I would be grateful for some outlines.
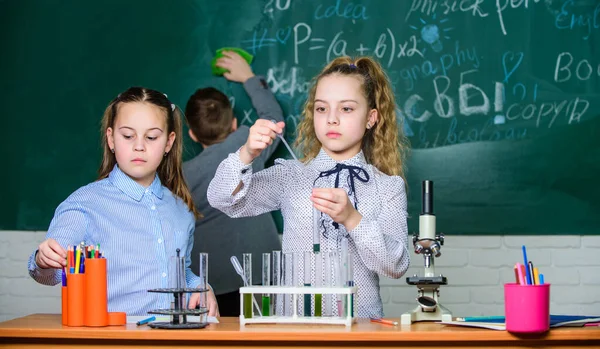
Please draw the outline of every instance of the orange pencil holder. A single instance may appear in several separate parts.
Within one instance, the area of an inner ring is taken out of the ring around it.
[[[62,323],[63,325],[67,325],[68,313],[67,308],[68,310],[67,303],[68,299],[67,295],[68,289],[66,286],[62,286],[61,292],[62,312]]]
[[[107,260],[104,258],[90,258],[85,260],[85,272],[80,274],[67,274],[67,286],[62,289],[62,322],[68,326],[82,326],[99,327],[113,325],[125,325],[126,321],[126,314],[122,312],[118,312],[108,313],[107,300]]]
[[[86,310],[84,320],[85,326],[90,326],[95,327],[108,325],[107,290],[107,267],[105,258],[91,258],[86,260],[85,265],[85,304]]]
[[[85,274],[67,274],[67,326],[84,326],[85,306]]]

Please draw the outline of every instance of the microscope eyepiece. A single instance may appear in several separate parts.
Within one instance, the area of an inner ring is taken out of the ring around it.
[[[422,181],[422,210],[421,215],[434,215],[433,192],[433,181],[427,180]]]

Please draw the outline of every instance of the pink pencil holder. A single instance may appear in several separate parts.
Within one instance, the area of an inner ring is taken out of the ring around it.
[[[505,313],[506,325],[507,331],[517,333],[541,333],[549,330],[550,316],[550,284],[536,285],[519,285],[514,283],[504,284]]]

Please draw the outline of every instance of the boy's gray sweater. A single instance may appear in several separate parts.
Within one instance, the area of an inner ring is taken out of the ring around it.
[[[235,152],[246,142],[249,132],[249,126],[240,126],[237,130],[229,135],[223,142],[209,146],[193,159],[185,162],[183,166],[184,176],[192,195],[196,208],[205,216],[196,221],[194,244],[191,257],[193,273],[198,274],[199,252],[208,252],[208,281],[217,295],[233,292],[243,285],[241,279],[235,272],[229,258],[234,255],[242,262],[242,253],[253,253],[253,284],[260,284],[261,274],[262,253],[281,249],[280,239],[273,219],[270,213],[254,217],[230,218],[220,211],[211,207],[207,200],[207,189],[221,161],[231,153]],[[244,82],[244,87],[259,117],[268,120],[274,119],[278,122],[284,120],[282,110],[263,77],[256,76]],[[272,155],[279,143],[277,137],[271,146],[267,147],[253,162],[253,171],[257,172],[265,168],[265,163]]]

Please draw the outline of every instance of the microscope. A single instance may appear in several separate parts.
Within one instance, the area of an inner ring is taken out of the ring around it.
[[[442,306],[439,301],[439,285],[447,285],[447,279],[443,275],[435,276],[434,259],[441,256],[441,247],[444,242],[444,234],[436,234],[436,218],[434,214],[433,203],[433,182],[428,180],[422,181],[422,211],[419,218],[419,232],[413,235],[413,244],[415,253],[423,255],[424,261],[424,276],[422,277],[415,275],[406,279],[408,284],[417,286],[418,291],[417,306],[412,312],[405,313],[401,315],[401,325],[409,325],[413,322],[422,321],[452,321],[452,316],[449,310]]]

